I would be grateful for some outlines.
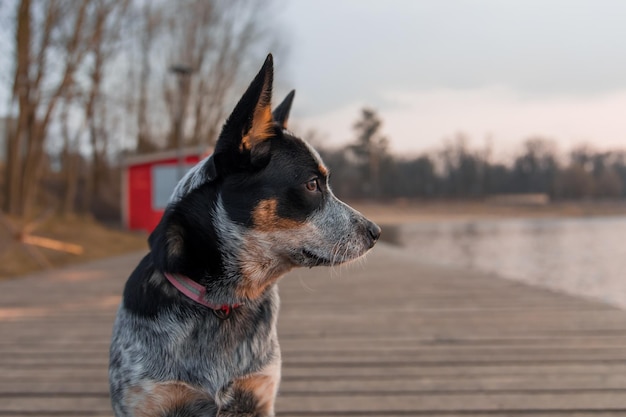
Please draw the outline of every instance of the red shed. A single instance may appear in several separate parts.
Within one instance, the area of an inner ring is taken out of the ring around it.
[[[182,152],[183,165],[179,167],[178,151],[174,150],[125,157],[122,178],[122,213],[124,226],[132,230],[143,230],[150,232],[154,229],[160,220],[172,192],[179,179],[202,158],[210,153],[196,148],[189,148]]]

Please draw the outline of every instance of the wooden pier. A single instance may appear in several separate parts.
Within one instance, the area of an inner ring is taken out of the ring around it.
[[[366,261],[347,268],[296,270],[280,282],[282,303],[279,331],[283,355],[283,376],[276,414],[289,417],[322,416],[447,416],[520,416],[547,417],[626,416],[626,312],[600,303],[568,296],[471,271],[420,263],[408,253],[381,243]],[[112,323],[124,282],[141,255],[136,254],[0,282],[0,417],[111,416],[107,380],[108,346]]]

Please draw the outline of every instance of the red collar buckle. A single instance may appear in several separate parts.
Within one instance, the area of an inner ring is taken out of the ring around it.
[[[235,306],[232,307],[228,305],[223,305],[218,309],[213,309],[212,311],[216,317],[220,318],[221,320],[225,320],[229,318],[231,316],[232,310]]]

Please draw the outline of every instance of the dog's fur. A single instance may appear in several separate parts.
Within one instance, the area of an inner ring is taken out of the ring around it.
[[[281,360],[276,327],[279,302],[276,281],[293,267],[341,264],[359,257],[371,248],[379,237],[380,228],[333,196],[328,184],[328,171],[315,150],[285,129],[294,92],[272,113],[270,105],[273,75],[271,54],[226,122],[217,142],[214,154],[199,163],[177,185],[161,221],[149,238],[150,250],[128,279],[114,327],[110,355],[110,387],[113,408],[117,417],[194,416],[272,416],[280,377]],[[207,288],[206,300],[216,305],[238,305],[226,319],[183,295],[164,277],[166,272],[187,276]]]

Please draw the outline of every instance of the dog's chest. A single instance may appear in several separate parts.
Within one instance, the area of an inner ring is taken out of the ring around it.
[[[212,391],[228,385],[235,378],[252,373],[263,367],[274,354],[277,347],[276,332],[268,322],[266,326],[261,323],[243,328],[235,318],[209,323],[196,323],[187,326],[171,339],[167,350],[174,360],[173,372],[179,374],[178,379],[183,380],[195,385],[203,386]]]
[[[278,304],[278,295],[272,291],[272,296],[255,311],[237,311],[228,319],[222,321],[209,312],[204,315],[193,314],[180,310],[170,311],[154,319],[141,318],[122,307],[118,313],[111,353],[113,358],[120,358],[112,362],[112,376],[115,381],[117,375],[128,377],[117,381],[123,385],[133,385],[143,380],[164,381],[182,381],[203,389],[213,396],[234,379],[256,372],[280,355],[275,327]]]

